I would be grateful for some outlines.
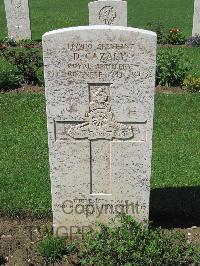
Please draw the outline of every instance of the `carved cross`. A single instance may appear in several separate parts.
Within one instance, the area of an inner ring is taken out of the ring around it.
[[[14,8],[18,8],[17,9],[21,7],[22,3],[21,0],[11,0],[11,4],[14,5]]]
[[[117,122],[112,111],[110,89],[110,84],[89,84],[89,112],[86,113],[85,118],[85,122],[77,122],[75,125],[69,122],[64,122],[60,121],[56,122],[57,125],[55,130],[56,134],[56,139],[65,140],[67,136],[77,140],[86,139],[90,141],[90,194],[111,194],[111,182],[110,178],[111,174],[111,146],[114,141],[131,141],[134,137],[133,123],[126,122],[122,123]],[[145,126],[146,122],[138,124]],[[56,128],[61,126],[61,130]],[[99,182],[100,179],[103,182]]]
[[[15,26],[18,30],[23,27],[19,25],[16,25],[18,26]]]

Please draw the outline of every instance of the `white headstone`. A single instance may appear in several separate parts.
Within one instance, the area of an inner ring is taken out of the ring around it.
[[[123,26],[127,26],[127,3],[126,1],[116,0],[100,0],[98,1],[90,2],[88,6],[89,6],[89,24],[92,25],[104,25]]]
[[[96,221],[106,222],[110,217],[114,217],[119,212],[124,212],[131,215],[140,220],[147,219],[149,214],[150,179],[151,169],[152,141],[154,98],[156,55],[156,34],[148,31],[130,28],[102,25],[104,26],[90,26],[71,28],[54,31],[44,34],[43,40],[48,128],[53,207],[54,231],[57,235],[68,234],[72,235],[83,232],[88,226],[94,225]]]
[[[31,39],[30,19],[29,18],[29,9],[28,0],[4,0],[6,13],[7,24],[8,32],[8,36],[13,37],[15,41],[19,41],[25,39]]]
[[[195,0],[194,6],[194,10],[193,25],[193,29],[192,36],[199,35],[200,35],[200,0]]]

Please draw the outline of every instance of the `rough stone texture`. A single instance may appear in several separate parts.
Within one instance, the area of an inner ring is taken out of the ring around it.
[[[29,9],[28,0],[4,0],[6,13],[7,24],[8,32],[8,36],[11,36],[17,41],[25,39],[31,39],[30,19],[29,16]]]
[[[193,30],[192,34],[193,36],[197,34],[200,35],[200,0],[195,0],[194,6],[194,10],[193,25]]]
[[[92,25],[104,25],[123,26],[127,26],[127,3],[126,1],[116,0],[100,0],[98,1],[90,2],[88,6],[89,6],[89,24]]]
[[[90,26],[64,29],[46,33],[43,37],[43,44],[45,73],[47,114],[52,191],[54,226],[55,233],[59,235],[66,234],[75,235],[80,228],[80,233],[98,221],[106,222],[109,218],[114,216],[121,211],[131,215],[140,220],[148,218],[149,212],[150,179],[151,169],[152,141],[154,94],[155,82],[156,48],[156,33],[137,29],[103,25],[105,26]]]

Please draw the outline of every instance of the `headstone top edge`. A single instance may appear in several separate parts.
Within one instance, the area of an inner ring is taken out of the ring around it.
[[[91,1],[91,2],[102,2],[102,1],[122,1],[122,0],[96,0],[96,1]],[[123,0],[124,1],[124,0]],[[126,1],[125,1],[126,2]]]
[[[101,25],[100,25],[92,25],[88,26],[82,26],[65,28],[51,31],[45,33],[42,37],[42,39],[44,39],[56,34],[61,34],[67,32],[79,31],[90,30],[107,30],[118,31],[122,30],[131,32],[138,33],[151,36],[157,37],[157,35],[155,32],[147,30],[137,28],[120,26]]]
[[[107,3],[114,2],[119,2],[126,3],[127,5],[127,1],[121,0],[99,0],[95,1],[88,2],[90,3],[88,4],[94,4],[102,2],[106,2],[104,3],[109,2]]]

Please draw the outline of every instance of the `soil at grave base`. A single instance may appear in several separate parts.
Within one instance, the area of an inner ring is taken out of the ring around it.
[[[50,219],[44,219],[20,218],[16,218],[0,217],[0,255],[8,261],[5,265],[12,266],[38,265],[43,265],[41,258],[36,254],[36,244],[42,237],[43,229],[46,224],[51,226],[52,223]]]
[[[31,85],[22,85],[24,86],[14,89],[8,89],[5,91],[0,91],[3,93],[8,93],[6,92],[13,93],[44,93],[45,89],[44,87],[35,86]],[[167,87],[157,86],[156,88],[156,92],[164,93],[168,94],[179,93],[185,93],[186,91],[186,89],[185,88],[177,87]]]
[[[20,219],[18,218],[0,217],[0,256],[3,256],[8,262],[4,265],[13,266],[31,266],[44,265],[41,258],[36,254],[36,246],[37,242],[41,239],[46,225],[51,226],[52,222],[50,218],[27,218]],[[186,234],[188,240],[195,244],[200,244],[200,227],[194,227],[183,229],[179,229]],[[66,262],[58,265],[66,265],[64,266],[70,265]]]
[[[5,90],[1,91],[1,93],[44,93],[45,89],[44,87],[37,86],[25,84],[20,87],[15,89],[9,89],[9,88]]]
[[[156,92],[164,93],[169,94],[182,93],[180,94],[185,93],[187,92],[185,87],[171,87],[157,86],[156,88]]]
[[[169,44],[158,44],[157,47],[160,48],[191,48],[192,46],[186,43],[187,44],[178,44],[180,45],[176,44],[177,45]]]

